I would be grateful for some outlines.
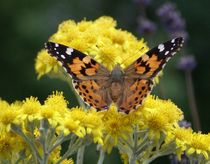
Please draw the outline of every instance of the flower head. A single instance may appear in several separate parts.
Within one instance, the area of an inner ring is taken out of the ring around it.
[[[185,21],[181,16],[180,12],[176,9],[176,5],[174,3],[168,2],[159,7],[157,11],[157,15],[158,15],[165,26],[165,27],[168,31],[172,37],[176,37],[181,36],[185,38],[185,40],[187,39],[188,35],[188,34],[185,29],[186,29]]]
[[[23,103],[23,104],[21,108],[21,115],[19,117],[22,119],[20,120],[25,120],[26,118],[30,121],[33,121],[35,119],[40,119],[40,113],[41,105],[39,101],[38,102],[37,98],[31,96],[30,98],[26,98],[25,102],[24,100]]]
[[[113,147],[113,146],[117,146],[117,145],[120,140],[120,139],[127,140],[129,136],[132,132],[133,131],[132,124],[129,124],[129,122],[127,118],[129,116],[118,112],[117,111],[115,106],[111,106],[109,110],[108,111],[103,113],[103,115],[102,119],[104,123],[104,129],[105,133],[104,138],[104,149],[108,150],[106,151],[110,153]]]
[[[19,124],[20,122],[18,118],[18,117],[20,113],[20,105],[15,103],[10,105],[6,101],[0,100],[0,132],[1,130],[5,131],[3,130],[9,131],[12,123],[14,123]]]
[[[143,127],[145,128],[149,128],[150,130],[150,134],[158,138],[160,137],[160,133],[162,132],[166,134],[175,126],[178,126],[178,121],[180,121],[183,117],[181,110],[174,104],[171,101],[163,100],[158,99],[151,96],[149,96],[146,100],[143,106],[144,110],[143,109],[144,119],[144,123]]]
[[[39,78],[45,74],[47,74],[51,72],[58,73],[59,67],[59,65],[55,58],[51,57],[44,49],[40,51],[37,55],[37,57],[35,63],[35,69],[38,74],[38,78]]]
[[[5,132],[1,131],[0,134],[0,159],[8,159],[12,158],[12,154],[13,155],[16,157],[18,152],[21,150],[23,150],[25,148],[23,142],[23,140],[18,136],[12,133]]]
[[[191,71],[195,68],[197,64],[195,59],[194,56],[183,56],[182,58],[181,56],[179,63],[178,64],[178,68],[184,71]]]
[[[71,20],[64,21],[63,23],[59,25],[58,31],[50,37],[50,41],[56,42],[62,44],[69,46],[89,55],[97,61],[101,63],[110,70],[117,64],[119,64],[124,68],[130,64],[143,54],[149,49],[142,39],[139,40],[130,33],[116,28],[116,21],[109,17],[105,17],[101,17],[94,21],[88,21],[84,20],[77,23]],[[36,70],[40,77],[45,74],[49,73],[52,70],[57,71],[57,66],[54,61],[51,57],[47,57],[47,53],[43,49],[38,55],[35,66],[36,66]]]
[[[139,17],[138,20],[138,30],[140,34],[150,34],[155,32],[156,30],[156,24],[150,20],[144,17]]]
[[[209,146],[210,140],[210,136],[206,134],[197,133],[193,133],[191,138],[189,139],[188,140],[188,147],[189,147],[187,151],[187,154],[192,155],[190,154],[196,153],[197,155],[201,155],[207,160],[209,159],[209,155],[208,154],[210,150],[210,144]]]

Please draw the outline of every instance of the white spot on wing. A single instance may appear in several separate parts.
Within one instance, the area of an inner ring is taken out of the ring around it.
[[[63,55],[61,55],[61,58],[65,59],[66,57]]]
[[[160,44],[159,43],[158,48],[160,52],[164,51],[165,47],[164,48],[164,44]]]
[[[66,51],[67,54],[70,55],[71,55],[71,54],[73,51],[73,49],[71,48],[67,48]]]
[[[59,47],[59,44],[55,43],[55,47]]]
[[[171,57],[167,57],[169,58],[166,58],[166,62],[168,62],[169,61]]]
[[[56,50],[56,54],[59,54],[58,50],[57,52]]]
[[[171,54],[172,56],[176,54],[176,52],[174,52]]]
[[[172,38],[171,43],[174,43],[175,41],[175,39],[173,39]]]
[[[166,64],[165,62],[162,66],[162,68],[164,68]]]
[[[166,50],[165,55],[168,55],[169,53],[169,51],[167,51]]]

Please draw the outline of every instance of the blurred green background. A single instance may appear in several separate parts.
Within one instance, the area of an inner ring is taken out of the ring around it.
[[[136,37],[140,38],[145,35],[140,35],[137,31],[137,18],[140,12],[141,8],[131,0],[78,0],[22,0],[16,1],[9,0],[5,1],[0,1],[0,14],[1,19],[0,43],[0,97],[5,100],[12,102],[16,100],[23,100],[24,98],[32,95],[38,97],[41,102],[55,90],[64,91],[65,97],[69,100],[71,105],[76,105],[74,96],[71,92],[67,84],[59,80],[46,77],[41,78],[41,80],[37,80],[37,76],[34,69],[34,60],[38,51],[43,48],[43,45],[53,33],[57,31],[57,26],[63,21],[69,19],[73,19],[78,22],[84,18],[88,20],[94,20],[99,17],[105,15],[111,16],[118,21],[118,27],[132,32]],[[209,70],[210,62],[210,56],[209,52],[210,46],[210,1],[206,0],[199,1],[179,0],[172,1],[176,4],[186,22],[187,30],[189,37],[187,45],[189,53],[194,55],[197,62],[197,66],[193,72],[193,79],[195,94],[203,132],[210,132],[209,98],[210,88],[210,74]],[[180,55],[177,55],[167,66],[164,72],[164,76],[161,77],[160,84],[164,91],[164,97],[170,99],[184,111],[186,120],[191,121],[187,96],[186,92],[185,77],[183,72],[177,69],[177,65]],[[154,20],[159,19],[154,15],[156,8],[167,1],[152,1],[150,5],[147,9],[148,16]],[[150,36],[148,40],[148,45],[153,46],[168,39],[166,34],[161,39]],[[97,158],[93,155],[98,153],[93,149],[87,152],[86,158],[89,159],[89,164]],[[113,155],[105,159],[105,163],[110,163],[111,159],[115,163],[120,163],[120,158]],[[158,93],[158,88],[155,92]]]

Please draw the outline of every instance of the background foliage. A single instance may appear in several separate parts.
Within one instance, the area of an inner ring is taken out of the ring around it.
[[[58,24],[67,19],[72,19],[79,21],[85,18],[88,20],[93,20],[103,15],[111,16],[118,21],[118,27],[130,31],[139,38],[143,36],[138,33],[137,24],[137,19],[140,12],[140,7],[131,0],[100,0],[62,0],[58,1],[54,0],[47,0],[43,1],[39,0],[23,0],[15,1],[10,0],[6,1],[0,1],[0,15],[1,19],[0,46],[1,50],[0,59],[0,97],[10,102],[17,100],[21,100],[31,95],[36,96],[43,101],[52,91],[57,90],[64,91],[65,96],[70,102],[72,106],[77,105],[76,100],[70,91],[66,83],[56,79],[51,79],[44,77],[38,81],[34,68],[34,60],[38,51],[43,47],[43,43],[47,41],[49,36],[53,34],[57,29]],[[210,33],[210,23],[209,19],[210,7],[209,9],[210,2],[206,0],[199,1],[179,0],[174,0],[177,6],[186,22],[187,30],[190,36],[187,45],[189,49],[189,53],[194,55],[197,62],[197,66],[193,72],[193,78],[196,100],[201,120],[202,132],[210,132],[209,109],[209,104],[210,80],[209,71],[210,57],[209,53]],[[186,120],[190,121],[190,116],[187,98],[184,73],[177,69],[177,62],[180,57],[178,54],[168,65],[164,71],[164,75],[159,82],[164,88],[164,97],[170,99],[184,111]],[[159,1],[153,1],[147,9],[148,16],[158,22],[158,17],[154,14],[157,8],[166,1],[161,0]],[[154,38],[154,40],[150,39],[148,43],[150,47],[169,39],[167,35],[163,34],[163,36]],[[86,157],[95,161],[93,155],[91,155],[96,153],[91,150],[87,152]],[[115,157],[114,155],[105,160],[105,163]],[[161,26],[159,23],[158,30],[161,30]],[[120,162],[116,158],[115,163]],[[158,86],[155,91],[158,93]]]

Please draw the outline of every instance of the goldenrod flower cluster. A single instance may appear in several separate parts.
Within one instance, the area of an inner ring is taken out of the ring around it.
[[[116,29],[116,21],[109,17],[105,17],[101,17],[94,21],[88,21],[84,20],[78,23],[77,23],[72,20],[65,21],[60,24],[57,32],[51,36],[49,40],[58,43],[66,45],[81,51],[82,52],[91,56],[97,61],[101,63],[110,70],[117,64],[120,64],[123,68],[127,66],[132,63],[136,59],[143,54],[149,50],[143,39],[139,40],[129,32],[120,29]],[[50,57],[45,50],[41,50],[38,54],[36,61],[35,68],[40,78],[43,75],[51,72],[58,73],[58,66],[54,58]]]
[[[111,106],[108,111],[101,112],[97,112],[93,109],[86,110],[78,107],[70,108],[66,107],[68,103],[61,92],[55,92],[47,98],[43,105],[34,97],[25,98],[25,100],[16,102],[9,104],[6,101],[0,100],[0,137],[0,159],[6,161],[15,161],[22,157],[20,156],[21,152],[25,161],[35,158],[30,153],[35,152],[42,161],[43,152],[42,141],[49,143],[47,150],[50,152],[48,159],[52,162],[58,161],[63,157],[60,157],[61,143],[67,140],[73,140],[69,152],[70,156],[81,147],[85,141],[90,143],[92,142],[101,145],[103,150],[110,153],[113,147],[117,147],[124,156],[131,158],[133,153],[138,154],[135,160],[140,162],[145,161],[151,161],[157,157],[167,154],[175,153],[179,156],[185,151],[188,156],[205,161],[209,161],[210,145],[210,134],[206,134],[196,133],[189,129],[179,127],[178,123],[183,117],[181,110],[169,100],[161,100],[152,96],[148,97],[143,106],[127,115],[122,113],[118,113],[115,106]],[[152,149],[156,148],[155,153]],[[32,148],[30,144],[34,145]]]
[[[127,115],[122,113],[117,112],[116,106],[112,105],[107,111],[98,112],[94,109],[86,109],[82,107],[77,107],[69,108],[68,103],[61,92],[55,92],[45,100],[42,105],[36,97],[29,97],[22,101],[17,101],[10,104],[0,99],[0,162],[14,163],[18,161],[27,162],[32,161],[35,163],[54,163],[73,164],[72,160],[67,158],[71,157],[75,152],[81,153],[83,148],[91,143],[99,145],[100,151],[110,153],[114,147],[118,149],[124,162],[132,164],[137,162],[142,163],[149,163],[160,156],[171,154],[177,154],[180,160],[181,153],[185,153],[192,161],[201,162],[205,162],[210,161],[210,134],[195,133],[191,128],[180,128],[178,122],[183,119],[183,113],[176,105],[169,100],[162,100],[153,96],[148,96],[143,105],[136,110]],[[124,68],[130,64],[149,49],[142,39],[138,41],[131,33],[116,28],[116,21],[109,17],[102,17],[94,21],[88,21],[84,20],[78,23],[71,20],[63,22],[59,27],[58,31],[49,39],[52,41],[67,45],[86,53],[105,66],[110,70],[118,63]],[[45,50],[41,50],[37,55],[35,67],[39,77],[46,75],[52,75],[65,79],[66,77],[57,61],[48,54]],[[69,140],[69,146],[65,153],[61,156],[61,144]],[[99,161],[101,161],[104,153],[100,153]]]

